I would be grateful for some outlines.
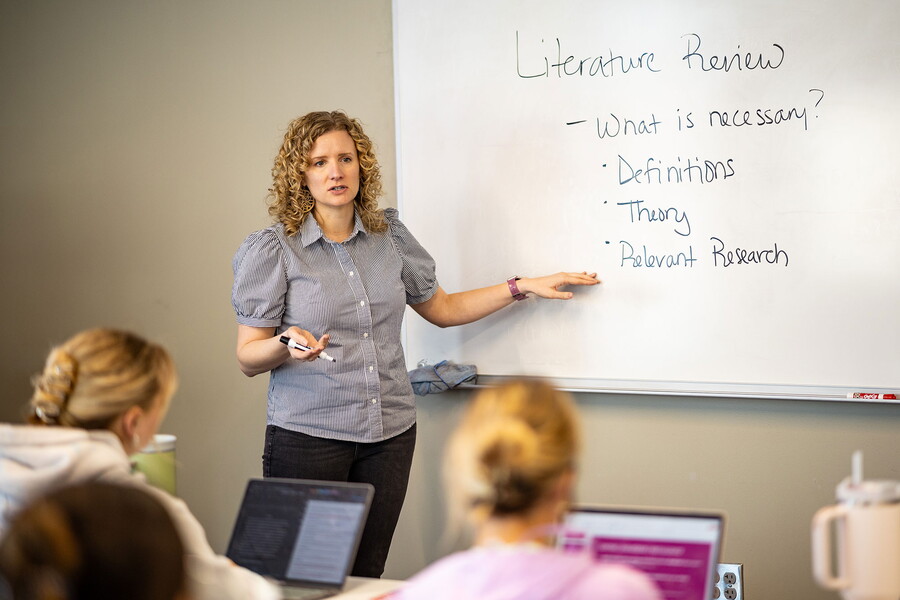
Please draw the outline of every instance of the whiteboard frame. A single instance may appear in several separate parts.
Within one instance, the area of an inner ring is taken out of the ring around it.
[[[853,389],[840,387],[793,386],[761,384],[741,384],[714,382],[654,381],[574,378],[551,378],[543,378],[561,390],[574,393],[591,393],[611,395],[639,395],[777,400],[900,405],[900,400],[851,398],[847,394],[858,393],[881,394],[896,392],[872,388]],[[461,388],[483,388],[492,387],[512,378],[522,379],[521,377],[498,375],[479,375],[475,384],[464,384]]]

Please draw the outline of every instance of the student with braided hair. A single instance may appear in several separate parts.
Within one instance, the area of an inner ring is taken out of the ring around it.
[[[513,380],[498,387],[482,390],[473,400],[449,442],[445,468],[451,523],[468,522],[474,532],[474,547],[442,559],[415,577],[392,598],[407,600],[661,600],[661,594],[647,576],[624,565],[596,563],[588,553],[567,553],[553,548],[553,541],[574,489],[580,434],[574,405],[568,395],[539,380]]]
[[[97,481],[134,486],[155,497],[171,515],[185,546],[189,593],[194,600],[253,599],[277,598],[276,589],[258,575],[235,565],[212,550],[202,527],[184,502],[148,484],[142,474],[133,474],[129,456],[150,443],[166,413],[176,387],[176,372],[172,359],[165,349],[131,333],[109,329],[91,329],[77,334],[50,352],[42,373],[36,377],[26,425],[0,424],[0,537],[16,512],[37,497],[62,487],[90,481]]]

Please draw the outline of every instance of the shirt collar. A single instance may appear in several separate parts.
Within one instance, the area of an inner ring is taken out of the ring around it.
[[[305,248],[321,239],[328,241],[314,217],[310,213],[301,225],[300,234],[300,244]],[[367,234],[366,230],[358,213],[354,212],[354,227],[347,241],[353,239],[358,233]]]

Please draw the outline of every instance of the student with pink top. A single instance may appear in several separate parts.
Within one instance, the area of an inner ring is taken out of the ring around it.
[[[580,437],[575,409],[569,395],[537,380],[515,380],[478,393],[449,442],[445,468],[452,522],[465,518],[474,533],[474,547],[441,559],[414,577],[393,597],[408,600],[474,599],[485,600],[660,600],[662,596],[649,578],[628,566],[596,563],[587,553],[567,553],[553,548],[553,538],[573,492]]]

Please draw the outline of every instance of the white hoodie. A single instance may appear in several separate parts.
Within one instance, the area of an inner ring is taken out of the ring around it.
[[[91,431],[75,428],[0,424],[0,537],[2,537],[13,514],[33,498],[56,488],[89,481],[100,481],[138,487],[158,499],[169,512],[181,535],[186,552],[189,589],[195,600],[216,600],[241,599],[266,600],[280,597],[276,589],[260,576],[233,564],[225,557],[216,555],[208,543],[203,528],[182,501],[146,483],[142,474],[132,474],[129,459],[116,435],[106,430]]]

